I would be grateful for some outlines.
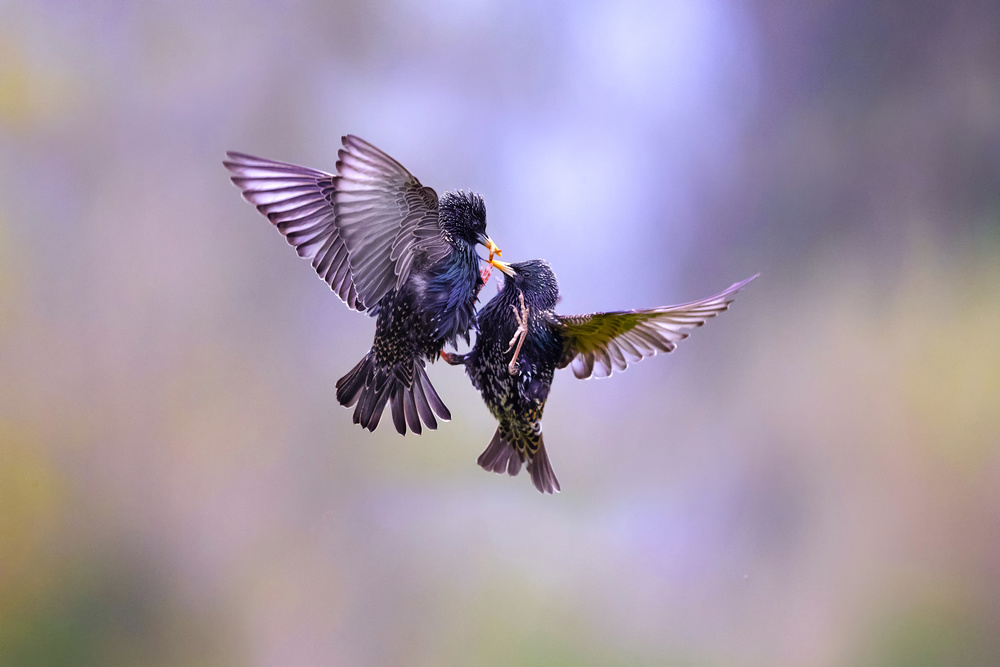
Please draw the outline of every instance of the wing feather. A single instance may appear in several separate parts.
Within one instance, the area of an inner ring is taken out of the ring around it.
[[[333,199],[339,229],[345,240],[355,281],[365,303],[377,303],[391,288],[401,286],[407,279],[415,254],[426,253],[431,262],[444,256],[448,249],[438,224],[438,205],[436,193],[430,188],[425,187],[398,162],[377,148],[355,136],[343,137],[344,148],[339,151]]]
[[[310,260],[320,276],[351,309],[365,310],[365,305],[359,298],[348,263],[348,255],[335,221],[334,210],[328,194],[332,192],[334,176],[318,170],[261,158],[238,152],[228,152],[224,164],[232,174],[231,181],[242,190],[243,196],[274,224],[300,256]]]
[[[438,199],[434,190],[424,186],[398,162],[374,146],[355,136],[349,135],[342,138],[343,147],[338,153],[336,175],[313,169],[230,151],[224,164],[232,174],[231,180],[242,190],[243,196],[274,224],[301,256],[311,260],[317,272],[352,309],[363,310],[372,307],[391,289],[404,284],[418,254],[432,263],[443,257],[449,249],[438,224]]]
[[[760,274],[733,285],[715,296],[684,304],[644,310],[621,311],[577,316],[557,316],[564,329],[565,339],[563,354],[559,364],[560,368],[570,365],[577,378],[608,377],[615,371],[624,371],[630,362],[636,362],[660,352],[668,353],[695,328],[727,309],[739,291]]]

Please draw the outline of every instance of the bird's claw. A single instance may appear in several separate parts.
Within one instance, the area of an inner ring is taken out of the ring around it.
[[[444,361],[450,365],[458,365],[464,363],[465,357],[466,355],[462,354],[452,353],[447,352],[442,349],[440,352],[440,356]]]
[[[481,270],[480,273],[481,280],[480,284],[476,287],[475,292],[474,302],[479,300],[479,295],[482,289],[485,287],[489,280],[493,267],[491,263],[493,258],[494,253],[491,250],[489,259],[487,262],[486,267]]]
[[[518,324],[518,327],[509,343],[506,353],[514,350],[512,358],[508,366],[509,375],[517,375],[520,373],[517,362],[518,357],[527,334],[528,318],[528,311],[524,299],[523,292],[519,293],[520,301],[520,309],[516,306],[511,306]]]

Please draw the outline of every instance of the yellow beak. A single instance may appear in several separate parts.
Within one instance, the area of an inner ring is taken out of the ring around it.
[[[488,261],[492,262],[494,255],[501,256],[502,252],[500,248],[487,236],[483,245],[488,249],[489,253],[489,257]]]
[[[500,270],[506,275],[510,276],[514,276],[516,272],[511,265],[503,261],[497,260],[491,258],[489,261],[490,265]]]

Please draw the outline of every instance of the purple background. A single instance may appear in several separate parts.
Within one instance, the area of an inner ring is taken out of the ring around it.
[[[478,665],[690,665],[999,664],[1000,645],[1000,4],[993,2],[756,1],[596,2],[541,1],[25,2],[0,2],[0,658],[3,664]],[[490,232],[510,261],[545,256],[559,275],[564,314],[663,305],[704,297],[760,270],[733,308],[678,347],[608,380],[581,382],[558,374],[545,417],[546,442],[564,493],[543,498],[526,479],[487,475],[474,464],[495,425],[462,373],[436,363],[429,374],[456,417],[436,432],[400,438],[387,423],[373,435],[356,428],[334,398],[334,384],[369,348],[375,323],[347,309],[233,188],[220,161],[230,148],[329,170],[344,133],[356,133],[389,152],[432,188],[477,190],[487,198]]]

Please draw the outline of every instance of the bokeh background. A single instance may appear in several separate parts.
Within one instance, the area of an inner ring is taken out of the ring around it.
[[[0,13],[0,665],[996,665],[1000,660],[1000,6],[997,2],[690,0],[657,3],[537,1],[33,2],[7,0]],[[365,136],[438,190],[471,188],[487,198],[491,234],[511,260],[546,257],[560,276],[565,314],[678,303],[710,294],[759,271],[733,308],[678,348],[609,379],[584,382],[559,374],[545,418],[548,447],[564,493],[544,498],[526,479],[489,475],[474,464],[495,426],[462,373],[436,363],[429,374],[456,417],[436,432],[401,438],[388,426],[364,433],[335,401],[334,384],[369,348],[374,322],[346,309],[229,182],[220,161],[228,148],[332,170],[342,133]]]

